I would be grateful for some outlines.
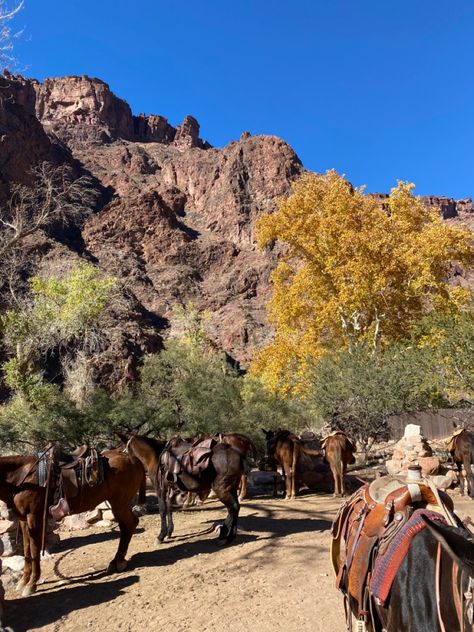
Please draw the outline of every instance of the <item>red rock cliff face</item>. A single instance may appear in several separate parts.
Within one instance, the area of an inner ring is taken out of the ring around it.
[[[291,148],[279,138],[248,135],[222,149],[214,149],[199,137],[199,123],[190,115],[175,129],[162,115],[134,116],[126,102],[116,97],[104,82],[83,76],[48,79],[42,83],[15,78],[18,96],[14,98],[16,108],[24,108],[49,148],[63,145],[104,186],[113,189],[113,201],[89,218],[82,230],[85,247],[103,269],[125,281],[145,311],[159,323],[171,318],[173,307],[193,302],[198,308],[210,311],[212,332],[218,345],[245,366],[251,357],[253,349],[269,334],[264,308],[269,295],[269,275],[275,264],[275,254],[259,252],[255,246],[255,221],[261,214],[274,209],[276,197],[287,193],[293,179],[302,172],[302,165]]]
[[[133,311],[150,316],[145,326],[123,336],[121,343],[115,342],[120,335],[111,336],[110,366],[114,365],[114,345],[122,346],[118,356],[125,359],[126,352],[139,355],[158,347],[160,342],[142,343],[150,333],[150,321],[158,325],[172,318],[173,305],[190,303],[211,313],[212,333],[218,345],[246,367],[254,350],[270,335],[264,308],[270,293],[269,275],[276,264],[276,252],[260,252],[255,246],[255,221],[261,214],[273,211],[279,196],[288,194],[292,182],[304,169],[292,148],[278,137],[244,135],[222,149],[215,149],[199,137],[199,123],[189,115],[176,129],[161,115],[133,115],[127,103],[115,96],[104,82],[83,76],[48,79],[42,84],[17,78],[11,90],[14,114],[3,115],[0,102],[0,120],[11,144],[28,148],[13,159],[0,143],[0,162],[11,166],[6,179],[19,177],[26,153],[37,159],[50,154],[53,143],[65,146],[104,187],[111,187],[113,200],[88,219],[81,232],[88,255],[95,257],[102,268],[124,281],[138,303]],[[471,200],[456,201],[446,198],[427,198],[426,202],[440,207],[445,218],[466,222],[473,210]],[[21,111],[22,121],[29,117],[27,127],[23,129],[14,122]],[[29,141],[27,129],[34,131]]]

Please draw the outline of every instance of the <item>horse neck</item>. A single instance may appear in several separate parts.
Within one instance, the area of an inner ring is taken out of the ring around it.
[[[134,437],[131,442],[131,448],[136,456],[148,471],[152,470],[158,465],[159,459],[158,446],[154,447],[139,437]]]

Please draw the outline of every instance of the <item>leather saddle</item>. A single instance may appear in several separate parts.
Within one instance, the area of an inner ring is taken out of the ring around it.
[[[422,480],[413,483],[404,478],[395,476],[385,476],[363,486],[347,501],[341,507],[332,526],[331,533],[333,538],[331,550],[332,563],[336,574],[336,585],[351,603],[356,603],[358,611],[356,615],[361,621],[367,621],[371,610],[371,578],[377,559],[385,553],[394,539],[401,531],[410,519],[415,510],[422,509],[445,513],[452,512],[453,506],[451,498],[443,492],[437,490],[430,482]],[[341,556],[341,542],[346,545]]]
[[[71,455],[61,454],[58,460],[59,474],[59,487],[66,499],[77,496],[82,485],[92,486],[96,486],[103,482],[104,476],[104,461],[103,457],[99,456],[97,450],[86,445],[78,447]]]
[[[172,482],[176,482],[178,477],[181,473],[185,473],[193,477],[197,477],[209,467],[213,448],[217,442],[213,436],[199,441],[192,445],[186,442],[182,442],[178,439],[174,439],[170,441],[163,451],[161,457],[161,466],[165,480]]]

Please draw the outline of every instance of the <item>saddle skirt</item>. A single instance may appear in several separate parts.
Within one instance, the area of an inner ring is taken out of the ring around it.
[[[333,538],[331,550],[332,563],[336,574],[336,586],[357,605],[359,619],[366,621],[371,609],[370,601],[375,598],[379,604],[384,604],[388,596],[396,573],[407,553],[412,539],[424,526],[422,515],[444,521],[443,513],[449,520],[453,520],[453,503],[448,495],[437,490],[431,482],[422,480],[414,482],[395,476],[385,476],[363,486],[342,505],[332,526],[331,533]],[[344,549],[341,555],[341,543]]]
[[[187,443],[175,445],[171,444],[163,452],[161,456],[161,463],[165,479],[171,482],[176,482],[178,476],[183,472],[193,477],[197,477],[209,467],[212,455],[212,450],[217,442],[215,438],[211,437],[199,441],[190,447]]]

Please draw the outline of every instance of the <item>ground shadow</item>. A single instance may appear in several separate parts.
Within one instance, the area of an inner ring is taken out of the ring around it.
[[[55,590],[41,591],[31,597],[8,600],[6,604],[6,621],[10,622],[16,632],[28,632],[33,626],[39,628],[54,623],[74,611],[111,601],[123,593],[124,589],[139,581],[137,574],[109,581],[72,587],[66,587]]]
[[[56,553],[78,548],[85,545],[94,544],[117,539],[117,547],[120,536],[119,526],[114,524],[112,528],[99,532],[91,533],[87,530],[84,530],[81,535],[73,536],[63,540],[53,549],[53,553]],[[146,532],[143,527],[139,527],[134,531],[134,535]]]

